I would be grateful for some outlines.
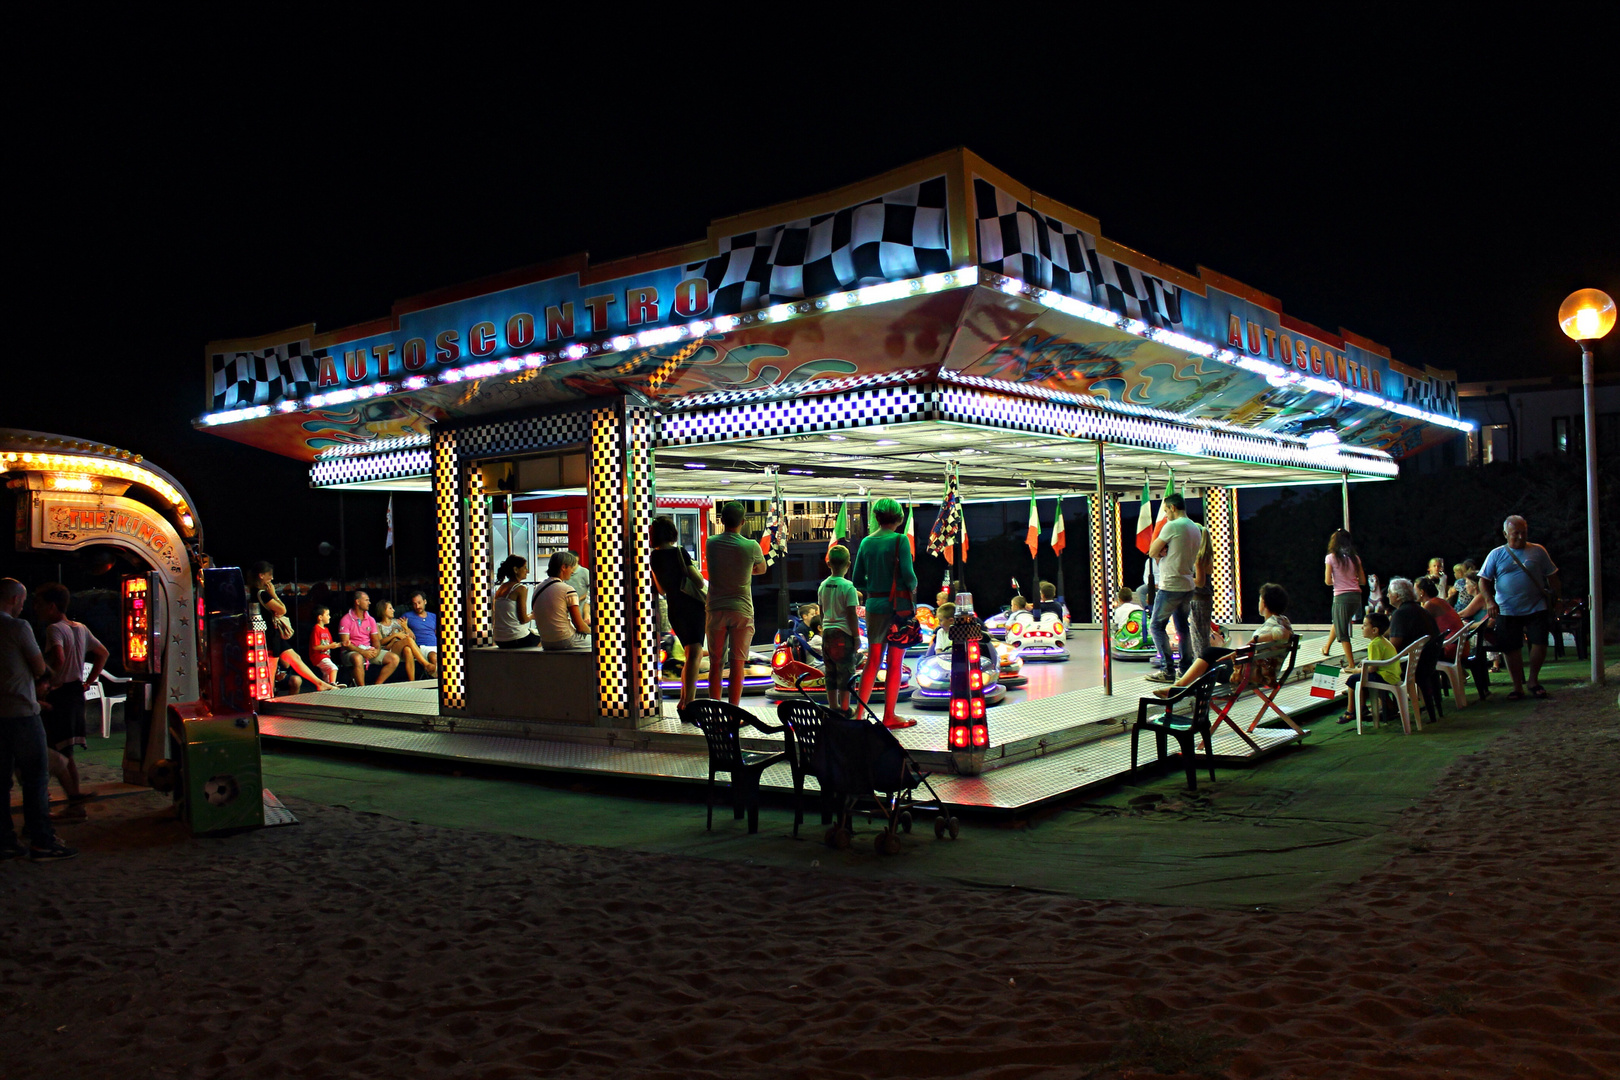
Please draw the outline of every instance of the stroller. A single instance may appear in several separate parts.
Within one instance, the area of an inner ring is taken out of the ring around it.
[[[852,817],[859,799],[870,797],[884,820],[884,828],[874,839],[878,855],[896,854],[900,849],[899,833],[911,833],[913,810],[933,811],[935,837],[957,839],[961,824],[934,790],[927,777],[894,735],[864,703],[861,707],[870,718],[838,716],[812,700],[821,714],[821,730],[812,754],[812,770],[832,803],[834,819],[824,839],[829,848],[848,849],[853,836]],[[915,795],[919,788],[925,790],[932,802],[919,802]]]

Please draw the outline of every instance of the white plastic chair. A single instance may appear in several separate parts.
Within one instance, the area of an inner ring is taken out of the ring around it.
[[[1455,646],[1453,653],[1455,659],[1449,661],[1442,658],[1436,665],[1437,671],[1442,673],[1449,679],[1455,704],[1460,708],[1467,706],[1466,684],[1463,666],[1467,659],[1472,642],[1473,628],[1466,625],[1444,641],[1445,646]]]
[[[1363,660],[1358,670],[1361,677],[1357,683],[1354,705],[1358,735],[1362,734],[1362,707],[1368,690],[1389,694],[1397,705],[1405,734],[1411,735],[1414,718],[1418,730],[1422,731],[1422,719],[1416,677],[1418,658],[1429,639],[1426,634],[1408,645],[1392,660],[1373,661]],[[1404,675],[1402,683],[1398,685],[1369,681],[1372,670],[1390,663],[1401,663]],[[1373,718],[1375,730],[1380,726],[1378,705],[1374,701]]]
[[[110,684],[127,684],[132,680],[127,677],[117,677],[103,670],[99,679],[93,684],[86,682],[85,687],[85,700],[87,705],[93,701],[99,701],[102,719],[102,738],[110,738],[111,709],[114,704],[127,702],[127,691],[116,693],[108,693],[110,687],[103,686],[104,682]],[[81,679],[87,680],[94,667],[90,662],[84,662]]]

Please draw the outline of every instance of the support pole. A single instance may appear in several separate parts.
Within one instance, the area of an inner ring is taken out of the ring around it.
[[[1342,527],[1345,532],[1350,532],[1351,527],[1348,476],[1348,470],[1344,470],[1341,475],[1342,515],[1343,523]]]
[[[1589,653],[1591,683],[1604,686],[1606,680],[1603,647],[1603,612],[1597,459],[1596,452],[1597,434],[1594,377],[1594,360],[1591,343],[1581,342],[1583,359],[1584,429],[1586,479],[1590,630]],[[1563,633],[1555,624],[1554,633]]]
[[[1113,581],[1112,575],[1108,573],[1110,548],[1114,539],[1109,535],[1112,515],[1108,506],[1105,478],[1104,441],[1099,439],[1096,443],[1096,472],[1097,488],[1094,512],[1100,516],[1099,524],[1092,532],[1100,538],[1104,572],[1104,581],[1100,599],[1103,675],[1103,686],[1105,695],[1112,696],[1111,614]]]

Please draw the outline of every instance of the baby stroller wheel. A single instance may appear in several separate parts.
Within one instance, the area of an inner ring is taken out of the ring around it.
[[[878,856],[898,854],[900,850],[900,843],[897,835],[890,829],[885,829],[875,837],[874,845]]]
[[[943,839],[947,832],[948,827],[946,818],[943,814],[936,817],[934,821],[934,831],[937,839]]]
[[[951,816],[948,821],[948,831],[952,840],[958,839],[960,831],[960,822],[957,817]]]
[[[839,825],[835,825],[826,832],[825,841],[826,846],[835,850],[845,850],[849,848],[851,843],[851,832]]]
[[[907,834],[911,833],[913,824],[911,815],[909,811],[902,811],[899,817],[899,822],[901,830]]]

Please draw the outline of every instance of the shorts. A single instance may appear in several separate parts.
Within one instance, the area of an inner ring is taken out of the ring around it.
[[[331,659],[330,654],[319,658],[315,665],[315,670],[325,675],[330,675],[335,676],[338,672],[338,668],[335,662]],[[333,681],[331,678],[325,681]]]
[[[1353,619],[1362,606],[1361,593],[1336,593],[1333,598],[1331,612],[1332,624],[1340,641],[1348,643],[1351,639],[1351,627]]]
[[[827,688],[842,690],[848,687],[854,673],[857,651],[855,639],[843,630],[834,628],[824,630],[822,637],[822,651]]]
[[[1547,610],[1541,610],[1528,615],[1518,616],[1499,614],[1496,619],[1494,643],[1498,650],[1510,653],[1518,653],[1527,640],[1532,647],[1539,645],[1545,646],[1549,639],[1549,623]]]
[[[536,647],[540,646],[541,642],[538,633],[531,632],[522,637],[508,640],[497,640],[495,644],[497,648],[502,650]]]
[[[755,622],[752,614],[729,610],[708,611],[706,627],[709,650],[711,654],[711,665],[723,663],[724,646],[728,643],[746,658],[755,632]]]
[[[74,746],[87,746],[86,733],[84,683],[75,681],[51,690],[45,698],[50,707],[40,713],[45,731],[47,747],[66,753]]]

